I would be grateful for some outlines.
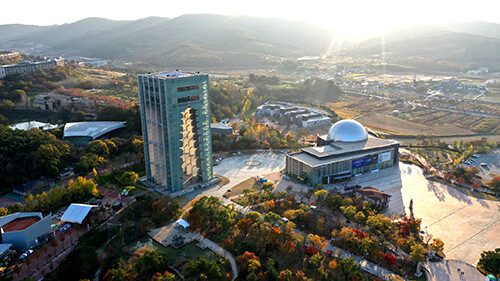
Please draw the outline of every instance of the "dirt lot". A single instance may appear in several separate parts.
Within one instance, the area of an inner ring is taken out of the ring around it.
[[[230,197],[237,196],[243,194],[243,190],[248,189],[254,189],[256,190],[261,188],[261,184],[257,182],[255,178],[253,177],[252,177],[238,184],[232,188],[231,187],[231,192],[227,191],[224,194],[225,196]]]
[[[393,134],[410,135],[419,135],[423,134],[428,135],[434,135],[438,136],[443,135],[465,135],[474,134],[472,131],[452,125],[440,125],[438,124],[431,126],[420,124],[399,118],[393,116],[389,114],[381,113],[383,114],[376,114],[364,115],[356,120],[363,124],[363,125],[376,131],[380,131]]]

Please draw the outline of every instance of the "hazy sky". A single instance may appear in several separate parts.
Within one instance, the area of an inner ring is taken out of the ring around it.
[[[0,18],[0,24],[16,23],[46,25],[69,23],[88,17],[102,17],[118,20],[132,20],[150,16],[173,17],[185,14],[194,14],[205,13],[231,15],[244,15],[262,17],[274,17],[303,20],[356,37],[373,34],[402,24],[420,22],[430,22],[437,23],[461,21],[473,21],[480,20],[485,21],[500,22],[500,0],[476,0],[472,1],[460,0],[344,0],[340,1],[336,0],[327,1],[307,0],[298,1],[294,0],[187,0],[136,0],[132,1],[124,0],[119,1],[115,0],[16,0],[14,1],[3,1],[1,5],[3,12]]]

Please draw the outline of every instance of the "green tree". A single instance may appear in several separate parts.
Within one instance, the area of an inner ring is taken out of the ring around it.
[[[136,173],[132,171],[126,171],[128,172],[124,172],[122,176],[120,178],[120,183],[125,186],[132,185],[134,185],[139,177],[140,176]]]
[[[355,261],[353,258],[346,258],[341,260],[338,264],[338,266],[342,272],[343,275],[346,281],[351,277],[354,281],[356,277],[362,278],[362,274],[359,270],[359,265]]]
[[[0,125],[9,125],[9,121],[4,115],[0,114]]]
[[[481,257],[478,263],[479,267],[484,269],[487,272],[493,274],[497,277],[500,277],[500,248],[497,248],[493,251],[485,251],[481,253]]]
[[[48,176],[53,177],[57,176],[59,173],[59,167],[63,153],[59,150],[57,146],[50,144],[44,144],[40,145],[36,152],[37,157],[39,165],[39,168],[45,170]],[[69,151],[69,147],[65,144],[65,148]]]
[[[268,222],[272,224],[279,224],[281,221],[281,216],[273,212],[269,212],[265,214],[264,219],[265,222]]]
[[[146,251],[143,256],[141,256],[133,266],[133,270],[136,275],[136,280],[150,280],[155,272],[164,272],[168,266],[168,259],[166,255],[162,252],[158,250],[154,251]]]
[[[89,153],[92,153],[101,156],[107,156],[109,153],[109,149],[105,142],[100,140],[95,140],[91,142],[88,145],[87,149]]]
[[[185,270],[186,274],[185,276],[190,280],[219,280],[222,276],[222,272],[221,274],[220,268],[216,261],[210,261],[203,258],[199,260],[192,260],[188,262]]]
[[[101,164],[107,161],[102,157],[96,154],[92,153],[88,153],[84,155],[83,155],[75,167],[75,172],[88,172],[97,167]]]

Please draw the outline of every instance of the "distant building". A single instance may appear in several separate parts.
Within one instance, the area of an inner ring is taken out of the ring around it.
[[[186,72],[177,72],[167,73],[144,74],[138,76],[138,84],[145,154],[146,172],[148,181],[152,182],[172,192],[183,190],[185,184],[199,182],[207,183],[213,179],[211,119],[209,93],[209,77],[205,74]]]
[[[21,130],[25,130],[38,129],[42,131],[45,131],[54,129],[60,127],[59,125],[54,125],[49,123],[45,123],[36,121],[27,121],[29,122],[24,122],[15,124],[9,126],[10,128],[16,130],[16,129]]]
[[[17,64],[0,66],[0,69],[4,69],[0,73],[0,79],[5,77],[7,75],[16,73],[33,74],[36,70],[41,69],[48,68],[54,66],[64,66],[64,58],[54,58],[45,61],[39,62],[33,62],[27,61]]]
[[[392,196],[382,191],[380,191],[372,187],[365,187],[365,188],[354,190],[354,193],[361,197],[361,199],[365,200],[373,204],[378,207],[384,208],[385,206],[386,208],[389,203],[390,199]]]
[[[51,231],[51,222],[52,218],[51,213],[44,218],[41,213],[31,213],[23,212],[21,213],[16,213],[0,217],[0,226],[2,241],[2,243],[11,243],[16,250],[23,251],[37,246],[43,242],[41,238]]]
[[[212,133],[217,133],[223,136],[232,135],[233,133],[233,129],[232,127],[222,123],[211,123],[211,129]]]
[[[55,184],[55,180],[48,178],[41,178],[24,184],[18,185],[13,188],[13,192],[17,194],[22,196],[26,196],[33,192],[41,189],[50,188],[54,186]]]
[[[282,122],[287,123],[294,123],[304,128],[309,127],[313,127],[325,125],[329,125],[331,123],[331,119],[323,113],[318,110],[316,110],[305,108],[300,108],[284,102],[276,102],[274,103],[266,103],[257,107],[255,115],[258,117],[264,116],[279,117]]]
[[[318,136],[317,145],[313,147],[302,148],[301,152],[291,153],[286,155],[286,171],[288,175],[302,178],[307,182],[313,185],[321,183],[326,184],[332,183],[338,180],[346,179],[356,175],[368,172],[374,172],[397,164],[399,159],[399,143],[394,141],[380,139],[369,135],[364,127],[356,121],[352,120],[341,120],[333,125],[326,136]]]
[[[72,143],[81,145],[85,145],[94,140],[110,138],[117,135],[126,128],[125,122],[103,121],[97,122],[84,122],[66,123],[64,129],[63,135],[63,139]]]
[[[0,51],[0,60],[12,59],[13,58],[20,57],[20,53],[19,52],[11,51]]]
[[[303,125],[301,126],[305,128],[310,127],[315,127],[320,126],[327,125],[331,124],[331,120],[329,117],[323,116],[317,116],[319,117],[306,118],[302,118],[301,124]]]

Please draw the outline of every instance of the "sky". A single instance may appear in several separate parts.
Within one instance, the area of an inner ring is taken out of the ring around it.
[[[367,37],[404,24],[425,23],[443,23],[463,21],[487,21],[500,23],[500,0],[476,0],[472,1],[458,0],[335,0],[326,1],[310,0],[306,1],[287,0],[252,0],[248,1],[234,0],[140,0],[131,1],[127,0],[87,0],[83,1],[73,0],[17,0],[15,1],[2,1],[2,10],[11,12],[3,12],[0,18],[0,24],[20,23],[25,24],[48,25],[70,23],[88,17],[101,17],[117,20],[132,20],[152,16],[156,16],[172,18],[185,14],[199,14],[206,13],[239,16],[272,17],[298,20],[310,22],[334,31],[340,34],[355,38]]]

